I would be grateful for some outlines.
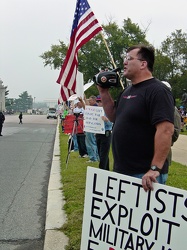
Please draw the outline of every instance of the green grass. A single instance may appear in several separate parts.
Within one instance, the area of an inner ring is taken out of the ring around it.
[[[180,132],[180,134],[185,135],[187,135],[187,131],[184,127],[183,131],[184,130],[183,132]]]
[[[61,161],[61,169],[63,188],[63,192],[66,202],[64,208],[67,215],[67,223],[63,225],[61,229],[67,236],[69,239],[69,244],[66,248],[66,250],[80,250],[81,234],[84,204],[86,173],[88,163],[86,163],[87,158],[79,158],[78,152],[71,152],[69,159],[68,164],[66,164],[66,159],[68,154],[67,147],[68,136],[60,132],[60,139]],[[168,180],[167,185],[187,190],[187,181],[186,183],[187,175],[187,166],[174,162],[172,162],[172,166],[170,168],[169,176]],[[111,151],[110,154],[110,169],[112,169],[113,161]],[[90,163],[88,164],[94,167],[98,167],[98,163]]]
[[[187,166],[181,164],[176,162],[172,161],[172,165],[170,166],[169,173],[169,177],[167,183],[168,186],[170,186],[182,189],[187,190]]]

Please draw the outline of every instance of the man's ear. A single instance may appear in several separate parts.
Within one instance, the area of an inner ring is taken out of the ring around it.
[[[141,69],[147,68],[147,61],[141,61]]]

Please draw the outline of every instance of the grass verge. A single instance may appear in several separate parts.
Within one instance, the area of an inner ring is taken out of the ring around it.
[[[69,156],[68,165],[66,162],[68,152],[67,148],[68,136],[60,132],[60,140],[61,162],[61,171],[63,187],[63,192],[66,202],[64,208],[67,215],[67,223],[60,229],[65,233],[69,239],[69,244],[66,248],[66,250],[80,250],[82,223],[84,205],[84,201],[86,178],[86,172],[88,164],[94,167],[98,167],[98,163],[87,163],[88,158],[79,158],[78,152],[71,152]],[[186,183],[187,175],[187,167],[181,164],[173,162],[170,168],[169,175],[167,185],[187,190],[187,181]],[[113,161],[111,151],[110,154],[110,169],[112,169]]]
[[[182,133],[181,131],[180,134],[185,135],[187,135],[187,129],[184,128]]]

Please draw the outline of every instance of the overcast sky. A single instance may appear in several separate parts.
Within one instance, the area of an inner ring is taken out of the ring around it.
[[[0,7],[0,76],[4,86],[8,86],[9,93],[9,97],[18,98],[18,95],[26,91],[34,98],[36,102],[43,101],[46,99],[58,99],[59,95],[60,87],[56,82],[59,74],[59,70],[53,70],[49,67],[43,67],[43,60],[38,56],[49,49],[52,44],[59,44],[59,39],[68,44],[76,5],[76,0],[0,0]],[[100,24],[107,23],[111,19],[121,25],[123,19],[129,18],[144,30],[149,24],[149,29],[147,35],[147,40],[157,48],[160,46],[161,42],[169,36],[177,29],[182,29],[183,32],[187,33],[187,4],[186,0],[127,0],[88,0],[89,4]]]

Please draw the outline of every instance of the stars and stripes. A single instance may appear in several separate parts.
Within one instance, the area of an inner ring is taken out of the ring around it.
[[[60,94],[63,101],[66,101],[72,94],[76,93],[76,79],[78,64],[78,50],[91,39],[103,29],[99,24],[92,11],[87,1],[88,0],[77,0],[76,10],[75,11],[70,40],[70,44],[63,64],[58,78],[57,83],[61,84],[61,89]]]

